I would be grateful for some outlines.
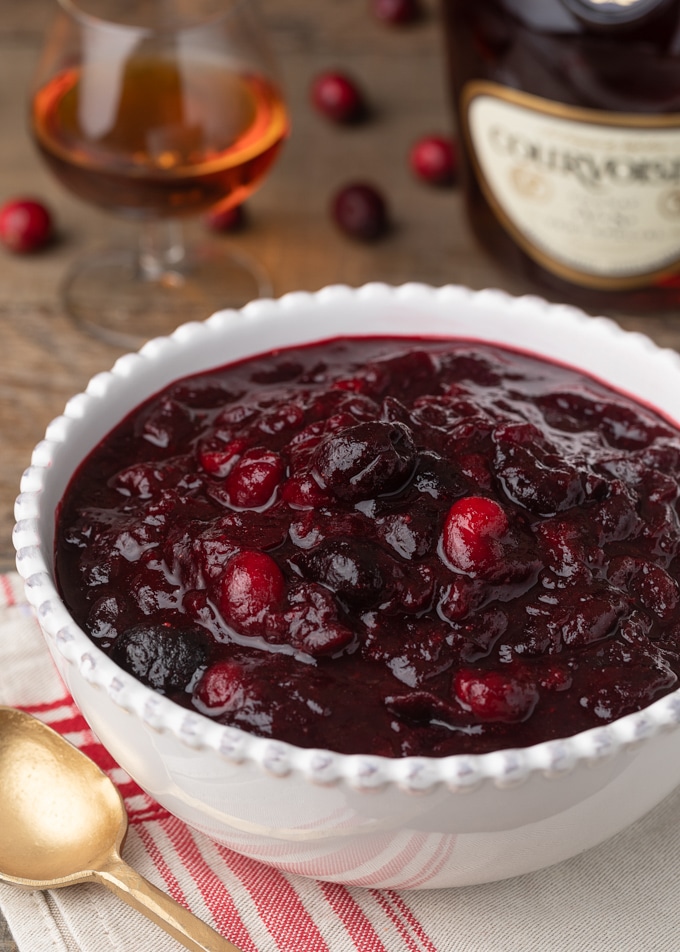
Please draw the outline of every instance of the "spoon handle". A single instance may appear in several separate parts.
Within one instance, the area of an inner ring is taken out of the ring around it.
[[[215,931],[169,896],[140,875],[119,857],[114,855],[105,861],[100,868],[94,871],[94,878],[131,906],[148,917],[184,946],[192,952],[241,952],[236,946]]]

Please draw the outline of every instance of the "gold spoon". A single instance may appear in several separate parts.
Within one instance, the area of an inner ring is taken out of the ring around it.
[[[130,905],[147,916],[192,952],[240,952],[235,946],[137,873],[121,859],[120,852],[128,827],[128,819],[121,796],[112,782],[89,758],[36,718],[15,709],[0,706],[0,781],[2,820],[0,824],[0,880],[32,889],[56,888],[83,882],[100,882]]]

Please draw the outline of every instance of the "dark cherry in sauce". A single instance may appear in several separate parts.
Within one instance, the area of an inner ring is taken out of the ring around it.
[[[391,756],[476,753],[566,736],[641,708],[676,687],[680,668],[679,511],[680,433],[652,411],[567,368],[475,341],[379,339],[335,340],[272,353],[174,383],[128,416],[79,466],[58,513],[56,552],[59,584],[66,604],[94,642],[143,683],[219,721],[300,745]]]

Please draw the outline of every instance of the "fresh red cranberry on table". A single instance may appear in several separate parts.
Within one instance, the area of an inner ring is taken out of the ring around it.
[[[238,205],[227,207],[218,206],[208,211],[204,216],[204,222],[208,228],[216,232],[233,232],[241,230],[244,226],[246,222],[246,213],[243,205]]]
[[[45,246],[52,236],[52,219],[49,211],[43,203],[31,198],[17,198],[8,201],[0,209],[0,239],[6,247],[15,252],[24,253],[35,251]]]
[[[325,72],[320,74],[314,79],[311,89],[311,99],[314,106],[319,112],[331,120],[340,123],[351,123],[363,118],[366,112],[366,105],[363,93],[355,81],[344,73],[338,72]]]
[[[451,506],[445,520],[442,536],[442,548],[444,556],[455,570],[474,576],[484,576],[495,571],[502,559],[502,549],[499,541],[508,531],[508,518],[502,507],[494,500],[484,497],[471,496],[460,499]]]
[[[422,138],[415,142],[410,150],[409,157],[410,166],[416,178],[433,185],[447,185],[453,182],[456,174],[457,166],[457,151],[454,142],[448,138],[436,135],[430,135]]]
[[[391,24],[400,25],[413,22],[420,18],[422,14],[421,4],[417,0],[371,0],[371,5],[372,11],[375,17],[380,20]]]
[[[285,580],[276,562],[266,553],[253,550],[245,550],[234,556],[228,563],[219,583],[219,609],[224,617],[236,630],[246,633],[260,631],[264,620],[277,606],[284,594]]]
[[[332,215],[339,228],[351,237],[366,241],[376,240],[386,232],[388,227],[387,205],[382,195],[371,185],[359,183],[346,186],[338,191],[332,200]]]

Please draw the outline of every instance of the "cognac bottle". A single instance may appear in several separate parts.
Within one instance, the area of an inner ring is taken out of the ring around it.
[[[451,87],[463,154],[462,174],[471,226],[484,246],[513,269],[538,285],[548,297],[570,300],[590,310],[670,310],[680,305],[680,0],[446,0],[442,0]]]

